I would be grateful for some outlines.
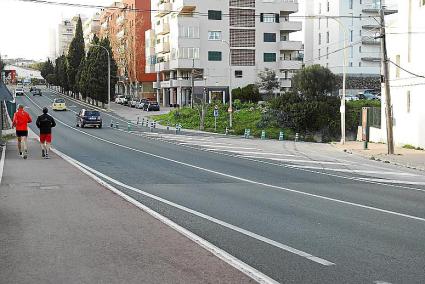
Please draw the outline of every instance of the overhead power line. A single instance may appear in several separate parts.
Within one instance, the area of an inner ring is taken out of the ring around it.
[[[408,70],[402,67],[398,64],[397,64],[390,60],[387,61],[389,62],[397,67],[411,75],[412,75],[418,78],[425,78],[425,76],[421,75],[419,75]]]

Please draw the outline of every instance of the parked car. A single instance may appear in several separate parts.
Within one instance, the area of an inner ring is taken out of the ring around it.
[[[143,109],[145,104],[147,104],[149,101],[146,99],[140,99],[136,106],[136,108],[141,109]]]
[[[359,95],[360,99],[369,100],[380,100],[381,98],[377,95],[379,92],[380,91],[370,90],[366,90],[362,93],[359,93]]]
[[[345,101],[358,101],[359,99],[359,97],[353,94],[347,94],[345,97]]]
[[[138,103],[138,100],[134,98],[129,101],[129,106],[133,108],[135,108]]]
[[[17,87],[15,90],[15,96],[24,96],[24,89],[20,87]]]
[[[102,120],[100,112],[96,110],[88,110],[82,109],[76,116],[76,126],[79,127],[83,128],[87,126],[92,126],[100,128],[102,128]]]
[[[160,111],[160,107],[158,102],[154,101],[154,102],[153,101],[149,102],[150,103],[144,105],[144,110],[149,111]]]
[[[117,97],[116,95],[115,102],[115,103],[122,104],[123,104],[125,97],[124,95],[118,95]]]
[[[67,109],[65,101],[63,98],[56,98],[53,100],[52,109],[54,111],[66,111]]]
[[[131,97],[127,96],[125,97],[124,97],[123,101],[123,105],[128,106],[129,106],[129,103],[131,99]]]
[[[30,89],[30,91],[34,97],[35,96],[38,95],[38,96],[42,96],[42,94],[41,89],[33,87]]]

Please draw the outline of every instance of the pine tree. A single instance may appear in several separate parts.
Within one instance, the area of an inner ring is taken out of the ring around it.
[[[41,74],[44,79],[47,80],[48,76],[48,75],[53,74],[55,70],[52,62],[51,62],[49,58],[47,61],[43,63],[41,70]]]
[[[67,64],[67,74],[68,78],[69,88],[73,93],[76,93],[78,88],[76,80],[76,76],[79,70],[80,65],[82,60],[85,56],[84,43],[84,39],[81,19],[79,16],[74,37],[70,44],[67,57],[66,56]]]

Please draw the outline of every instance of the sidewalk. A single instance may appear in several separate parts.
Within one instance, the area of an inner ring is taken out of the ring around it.
[[[30,138],[30,148],[28,161],[17,156],[16,142],[7,143],[5,167],[0,192],[0,283],[247,283],[253,280],[182,235],[103,187],[55,154],[48,160],[42,160],[37,142]]]
[[[351,141],[343,145],[337,143],[333,144],[336,149],[342,150],[351,153],[363,156],[371,159],[380,160],[387,163],[390,163],[402,166],[419,170],[425,171],[425,151],[421,150],[414,150],[395,147],[395,155],[387,155],[387,144],[369,143],[368,150],[363,150],[363,142],[357,142]]]

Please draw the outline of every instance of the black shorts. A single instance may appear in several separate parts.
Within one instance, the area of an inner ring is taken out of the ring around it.
[[[28,131],[26,130],[24,131],[20,130],[16,130],[16,136],[19,137],[27,137],[28,135]]]

